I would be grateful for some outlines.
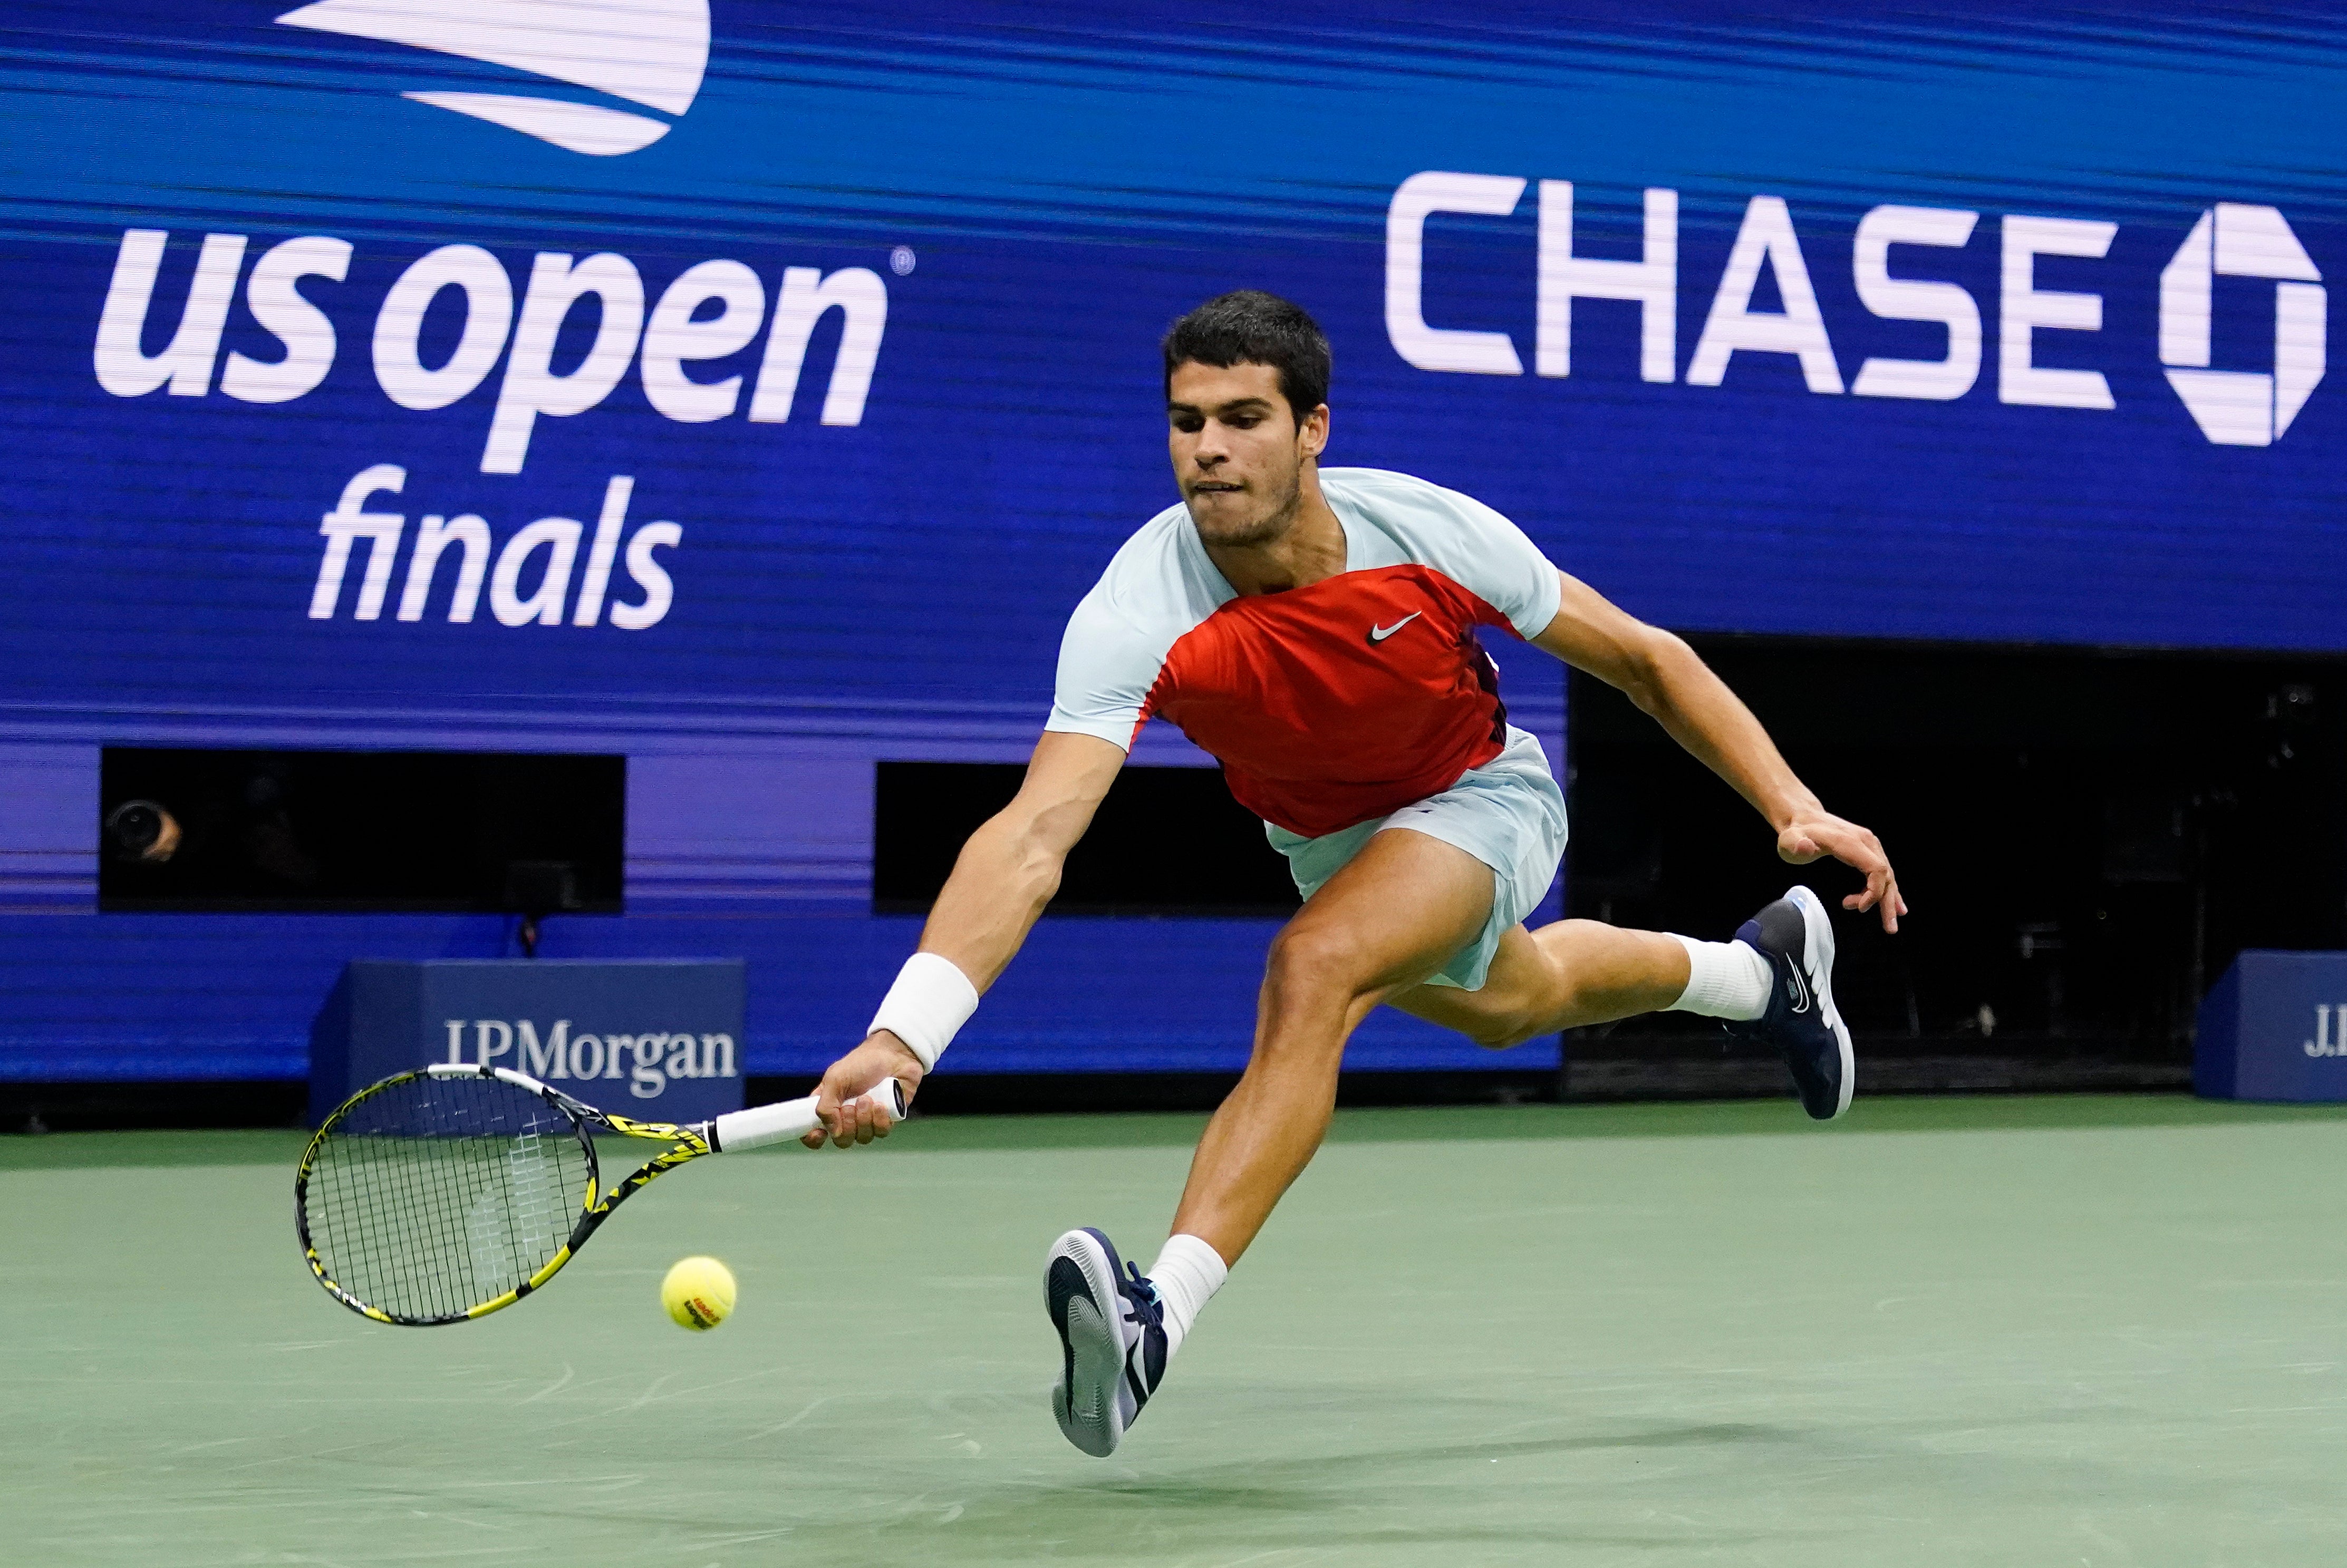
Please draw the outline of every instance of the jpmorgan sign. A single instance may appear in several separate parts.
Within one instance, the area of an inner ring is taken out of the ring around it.
[[[522,960],[354,961],[348,966],[312,1032],[313,1112],[383,1077],[443,1061],[507,1067],[561,1086],[587,1102],[641,1118],[687,1122],[740,1108],[743,1102],[744,967],[740,960]]]
[[[2198,1011],[2193,1080],[2197,1092],[2209,1097],[2291,1102],[2347,1102],[2347,952],[2244,950],[2210,989]]]
[[[1530,368],[1544,378],[1572,374],[1573,305],[1583,299],[1639,304],[1641,379],[1717,387],[1739,354],[1790,358],[1809,393],[1946,402],[1970,394],[1992,362],[1999,403],[2109,411],[2117,404],[2102,372],[2039,363],[2040,334],[2102,333],[2105,302],[2097,292],[2040,286],[2039,257],[2104,261],[2119,229],[2114,222],[2012,213],[1998,216],[1999,282],[1993,362],[1986,349],[1981,301],[1959,283],[1893,274],[1891,247],[1964,248],[1983,218],[1978,211],[1883,203],[1866,212],[1853,234],[1851,282],[1864,309],[1880,319],[1934,324],[1945,333],[1940,359],[1868,358],[1846,384],[1788,202],[1776,194],[1750,197],[1682,374],[1677,333],[1680,295],[1679,191],[1665,187],[1644,190],[1643,252],[1636,260],[1595,258],[1575,252],[1573,183],[1546,179],[1538,183],[1536,328]],[[2161,274],[2157,356],[2184,406],[2209,443],[2262,447],[2280,439],[2321,380],[2325,370],[2326,298],[2319,270],[2280,211],[2271,207],[2224,202],[2203,211]],[[1435,372],[1520,376],[1527,364],[1511,333],[1430,323],[1425,313],[1425,223],[1437,213],[1501,217],[1515,213],[1530,181],[1517,177],[1429,170],[1401,182],[1388,205],[1384,308],[1389,342],[1408,364]],[[2272,370],[2211,369],[2213,281],[2219,276],[2274,281]],[[1765,277],[1776,294],[1776,308],[1756,308]]]
[[[526,1019],[447,1019],[447,1063],[510,1067],[544,1081],[576,1080],[623,1081],[629,1094],[641,1101],[659,1097],[670,1083],[683,1080],[736,1078],[736,1037],[729,1031],[664,1030],[573,1032],[573,1020],[557,1019],[548,1025]]]

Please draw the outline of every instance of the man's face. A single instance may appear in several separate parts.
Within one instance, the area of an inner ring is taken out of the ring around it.
[[[1285,534],[1297,510],[1303,466],[1327,444],[1327,409],[1317,407],[1299,425],[1280,390],[1276,368],[1248,362],[1221,368],[1191,362],[1175,367],[1169,388],[1169,448],[1178,485],[1202,539],[1209,544],[1239,547],[1269,543]]]

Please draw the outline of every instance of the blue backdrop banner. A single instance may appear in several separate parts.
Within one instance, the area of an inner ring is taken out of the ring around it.
[[[1061,621],[1125,534],[1169,500],[1154,344],[1171,317],[1226,287],[1269,287],[1314,310],[1336,345],[1333,461],[1404,469],[1469,491],[1519,519],[1555,560],[1647,618],[1686,630],[2252,649],[2347,649],[2341,399],[2327,375],[2328,287],[2347,267],[2347,23],[2302,10],[1962,4],[1924,6],[1349,6],[770,5],[712,0],[161,0],[97,9],[30,2],[0,35],[0,111],[7,120],[0,407],[14,508],[0,539],[0,923],[104,983],[69,992],[31,967],[10,974],[0,1071],[28,1077],[127,1073],[177,1039],[285,1057],[300,1037],[193,1002],[159,926],[92,913],[99,744],[548,747],[629,754],[629,913],[598,946],[671,951],[676,919],[770,968],[778,994],[827,987],[866,1007],[905,944],[869,912],[872,770],[879,759],[1018,760],[1040,728]],[[1245,1040],[1175,992],[1158,1012],[1091,1020],[1033,1058],[1066,1067],[1235,1061]],[[1505,657],[1512,709],[1561,753],[1562,681],[1521,650]],[[252,989],[320,928],[289,917],[241,926]],[[829,1049],[761,1033],[754,968],[749,1067],[798,1071]],[[1153,951],[1112,922],[1068,922],[1079,964]],[[1390,1065],[1491,1061],[1396,1023]],[[1179,735],[1150,733],[1138,760],[1202,764]],[[481,922],[416,949],[486,951],[500,938]]]

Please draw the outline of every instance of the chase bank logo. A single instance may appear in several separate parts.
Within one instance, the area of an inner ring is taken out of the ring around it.
[[[2160,275],[2159,353],[2168,380],[2206,437],[2213,444],[2266,447],[2280,438],[2325,374],[2326,296],[2320,272],[2281,213],[2271,206],[2221,202],[2203,212]],[[2216,276],[2275,281],[2273,369],[2269,373],[2210,370],[2212,286]]]
[[[1679,354],[1678,328],[1685,302],[1677,189],[1646,188],[1642,257],[1588,256],[1576,249],[1574,182],[1539,180],[1531,356],[1509,332],[1435,325],[1425,317],[1426,226],[1434,214],[1508,217],[1532,184],[1525,177],[1428,169],[1397,186],[1387,212],[1385,312],[1388,339],[1399,359],[1424,371],[1471,374],[1572,376],[1577,301],[1636,302],[1641,380],[1718,388],[1739,354],[1795,361],[1809,394],[1952,402],[1966,397],[1991,373],[2000,404],[2110,412],[2118,402],[2103,370],[2045,363],[2045,348],[2075,359],[2106,323],[2102,292],[2040,285],[2038,258],[2106,261],[2120,227],[2114,221],[2008,211],[1993,221],[1998,260],[1994,324],[1970,287],[1891,271],[1893,247],[1961,251],[1973,244],[1982,212],[1883,202],[1864,212],[1850,237],[1850,284],[1868,317],[1937,325],[1944,348],[1939,358],[1866,357],[1848,382],[1833,335],[1848,328],[1827,320],[1788,200],[1769,193],[1751,196],[1690,357]],[[2280,211],[2272,206],[2219,201],[2204,210],[2160,273],[2157,354],[2168,382],[2206,441],[2215,445],[2269,448],[2282,438],[2325,376],[2327,298],[2320,270]],[[2270,282],[2273,330],[2270,370],[2214,369],[2212,319],[2219,278]],[[1777,309],[1758,303],[1763,275],[1772,281]]]
[[[705,73],[710,40],[708,0],[320,0],[276,18],[282,25],[409,46],[507,67],[641,105],[671,118],[661,118],[568,97],[461,91],[412,91],[405,97],[495,123],[579,153],[600,157],[633,153],[659,139],[692,104]]]

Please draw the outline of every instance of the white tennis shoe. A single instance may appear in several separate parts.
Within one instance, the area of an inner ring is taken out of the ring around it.
[[[1821,901],[1809,887],[1797,885],[1739,927],[1736,938],[1757,949],[1772,966],[1773,982],[1766,1012],[1758,1020],[1727,1025],[1730,1033],[1771,1046],[1784,1057],[1806,1111],[1815,1120],[1831,1120],[1843,1114],[1850,1105],[1856,1076],[1850,1035],[1835,1005],[1831,984],[1836,948],[1830,920]]]
[[[1156,1286],[1133,1266],[1122,1262],[1104,1233],[1090,1227],[1067,1232],[1055,1243],[1047,1264],[1046,1306],[1062,1346],[1064,1365],[1051,1392],[1051,1409],[1063,1434],[1077,1449],[1098,1458],[1112,1454],[1163,1378],[1169,1353]]]

